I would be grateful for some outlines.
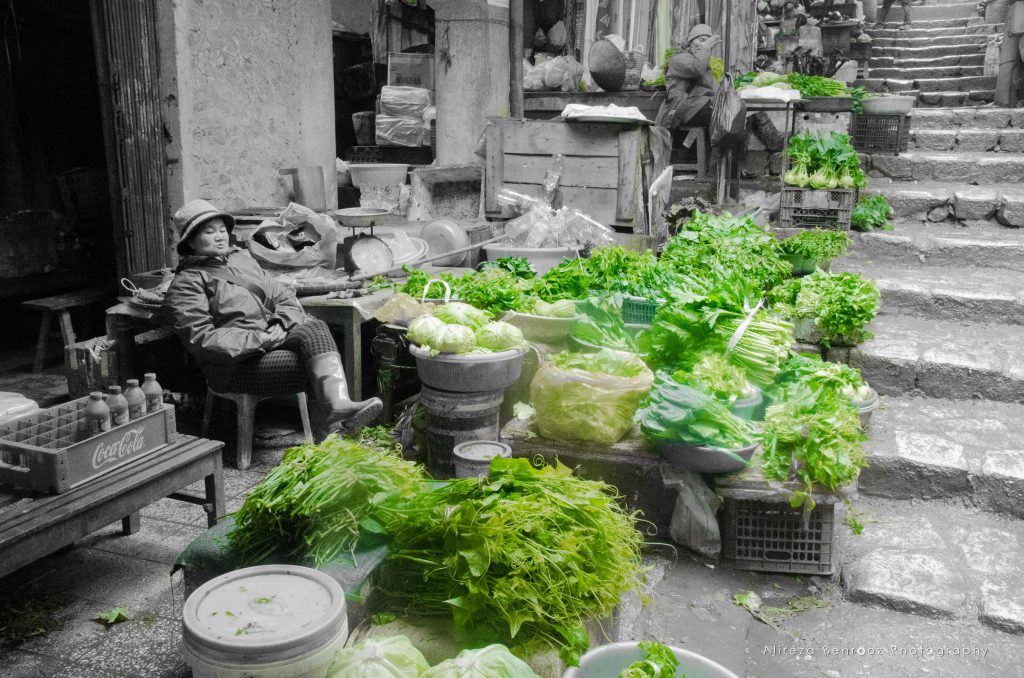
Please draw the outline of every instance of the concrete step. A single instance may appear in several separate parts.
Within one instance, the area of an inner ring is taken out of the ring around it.
[[[984,106],[993,102],[995,93],[994,89],[986,89],[984,90],[937,92],[923,92],[919,90],[898,92],[902,94],[917,96],[916,107],[969,107]]]
[[[916,265],[987,267],[1024,273],[1024,229],[1013,229],[986,222],[974,222],[967,227],[951,223],[934,224],[918,221],[897,221],[893,232],[850,233],[853,243],[851,250],[858,256],[878,264],[911,267]]]
[[[1020,326],[991,324],[985,325],[938,319],[903,316],[879,315],[868,328],[874,333],[874,338],[853,349],[834,349],[829,351],[829,359],[845,361],[861,369],[864,376],[878,392],[884,395],[922,395],[939,398],[966,399],[980,398],[1012,403],[1024,403],[1024,354],[1019,349],[1023,335]]]
[[[964,4],[926,4],[919,6],[913,6],[910,11],[911,27],[926,22],[953,20],[969,20],[976,17],[980,20],[981,16],[977,16],[976,5]],[[901,5],[894,4],[886,18],[886,26],[900,24],[904,21],[905,13]]]
[[[880,312],[885,315],[943,319],[986,323],[996,319],[1004,325],[1024,325],[1024,279],[1018,271],[955,265],[950,266],[915,264],[893,267],[889,261],[874,262],[857,252],[832,263],[832,270],[857,272],[876,281],[881,295]]]
[[[943,57],[972,55],[983,57],[986,45],[986,39],[973,40],[969,42],[946,42],[956,40],[951,37],[938,37],[929,40],[930,45],[917,47],[901,46],[885,46],[874,43],[871,50],[871,61],[881,57],[909,60],[919,60],[923,61]]]
[[[953,77],[918,77],[914,79],[914,88],[921,90],[923,94],[931,92],[945,92],[956,91],[967,92],[979,90],[994,90],[996,83],[996,76],[991,76],[975,75],[977,76]]]
[[[1024,406],[990,401],[960,401],[915,397],[883,397],[870,422],[870,439],[864,444],[869,466],[862,471],[859,482],[859,492],[899,499],[958,499],[983,511],[1024,518],[1024,451],[1019,443],[1024,436]]]
[[[914,82],[952,79],[957,78],[968,78],[983,77],[984,66],[980,63],[972,65],[960,65],[909,67],[904,65],[884,66],[876,67],[873,63],[869,65],[870,78],[914,79]]]
[[[884,35],[872,36],[872,45],[873,49],[886,48],[916,49],[958,46],[968,45],[983,48],[992,33],[986,32],[979,32],[971,33],[962,28],[951,28],[947,29],[935,29],[940,33],[923,32],[918,36],[908,31],[904,32],[894,32],[890,35]]]
[[[1004,24],[987,24],[981,16],[974,16],[943,18],[925,17],[915,18],[910,26],[905,28],[902,23],[902,13],[898,18],[892,13],[884,26],[870,26],[865,31],[873,38],[894,37],[922,38],[935,36],[935,31],[948,31],[952,29],[960,29],[959,34],[970,35],[981,33],[1001,32]]]
[[[938,130],[912,130],[909,142],[909,149],[929,151],[963,151],[967,152],[984,151],[1016,153],[1024,153],[1024,129],[1015,128],[997,129],[975,129],[962,127],[958,129]]]
[[[1019,555],[1024,546],[1024,521],[964,509],[961,505],[932,501],[896,501],[862,496],[855,505],[872,520],[860,535],[852,535],[848,529],[837,529],[839,547],[844,555],[841,578],[847,599],[853,602],[939,619],[950,619],[958,629],[980,624],[1011,634],[1024,634],[1024,593],[1018,585],[1024,574]],[[972,672],[954,669],[949,675],[967,675]]]
[[[895,218],[936,224],[948,221],[958,221],[970,224],[987,222],[1014,227],[1024,226],[1024,188],[1019,184],[992,184],[977,186],[947,181],[893,181],[886,183],[882,180],[872,180],[868,193],[880,193],[886,196],[893,208]],[[987,156],[1001,157],[1000,153]]]
[[[870,70],[877,77],[891,77],[887,75],[883,76],[875,74],[879,70],[893,68],[908,69],[933,68],[946,68],[962,66],[972,67],[974,66],[983,67],[984,54],[976,53],[972,51],[968,53],[932,57],[908,58],[896,55],[886,56],[872,56],[869,63]]]
[[[868,170],[871,176],[886,177],[902,181],[925,181],[930,180],[960,182],[969,181],[982,185],[1004,182],[1015,182],[1024,181],[1024,153],[947,152],[914,150],[895,156],[871,155]]]
[[[1024,109],[988,108],[920,108],[913,111],[911,121],[913,131],[922,130],[943,130],[963,128],[1003,130],[1008,127],[1024,128]]]

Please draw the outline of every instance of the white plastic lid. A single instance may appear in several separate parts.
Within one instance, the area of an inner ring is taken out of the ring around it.
[[[260,661],[273,661],[291,658],[320,647],[335,637],[347,622],[344,594],[340,584],[322,572],[301,566],[267,565],[238,570],[221,576],[201,586],[186,601],[183,612],[183,632],[185,640],[208,654],[236,659],[259,656]]]
[[[489,461],[497,457],[511,458],[511,448],[506,444],[495,441],[468,441],[459,444],[454,447],[453,452],[454,456],[470,461]]]

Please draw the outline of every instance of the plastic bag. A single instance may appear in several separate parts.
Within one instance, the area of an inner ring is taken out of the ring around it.
[[[544,70],[543,65],[531,66],[528,61],[524,60],[523,67],[523,86],[525,91],[542,91],[545,89],[544,78]]]
[[[568,56],[560,56],[543,63],[545,87],[550,90],[558,90],[566,92],[574,92],[578,91],[580,79],[584,76],[584,67],[573,58]]]
[[[409,295],[404,293],[398,293],[392,297],[375,312],[374,319],[382,323],[397,325],[406,328],[412,320],[424,315],[431,315],[435,304],[423,303]]]
[[[496,644],[475,650],[463,650],[457,657],[446,660],[421,674],[421,678],[538,678],[528,664],[515,656],[503,645]]]
[[[399,635],[389,637],[364,639],[350,647],[343,648],[336,653],[327,673],[328,678],[416,678],[429,668],[429,664],[420,651],[414,647],[407,637]]]
[[[381,114],[376,116],[375,123],[375,137],[377,145],[384,146],[397,146],[412,147],[429,145],[429,125],[424,122],[421,117],[399,117]]]
[[[652,387],[653,374],[637,355],[605,349],[593,355],[562,354],[547,362],[539,369],[531,384],[532,403],[536,411],[536,422],[541,436],[552,440],[583,441],[607,445],[617,443],[633,426],[633,417],[642,399]],[[587,370],[569,365],[588,366]],[[566,367],[558,367],[559,361]]]
[[[428,89],[405,86],[385,86],[381,88],[380,101],[380,114],[401,117],[417,118],[422,119],[425,112],[432,104],[432,92]]]
[[[320,266],[330,269],[336,268],[337,244],[337,230],[335,222],[328,216],[316,212],[296,203],[290,203],[278,219],[263,222],[249,241],[249,252],[260,263],[275,267],[302,268]],[[275,250],[260,244],[256,238],[261,232],[274,233],[284,229],[290,231],[304,225],[306,234],[312,232],[319,236],[319,241],[298,251],[292,251],[287,249]]]
[[[0,422],[30,414],[39,410],[37,403],[21,394],[12,392],[0,392]]]
[[[746,105],[735,88],[731,74],[726,73],[715,97],[713,109],[709,126],[711,145],[715,147],[739,147],[744,143],[746,136]]]

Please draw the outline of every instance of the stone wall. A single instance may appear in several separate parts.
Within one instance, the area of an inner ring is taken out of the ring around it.
[[[171,197],[171,209],[192,198],[207,198],[224,208],[286,205],[292,194],[291,178],[278,175],[278,169],[319,164],[326,169],[328,207],[337,207],[334,174],[335,143],[331,28],[332,0],[176,0],[173,16],[177,75],[177,98],[181,143],[181,195]]]
[[[332,21],[336,24],[343,26],[345,30],[357,33],[369,33],[371,29],[373,10],[376,4],[375,0],[331,0],[332,8]]]

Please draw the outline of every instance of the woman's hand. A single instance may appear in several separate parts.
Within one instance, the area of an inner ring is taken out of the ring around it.
[[[265,351],[270,351],[282,346],[286,339],[287,334],[283,328],[277,324],[269,326],[269,330],[263,333],[263,340],[260,347]]]

